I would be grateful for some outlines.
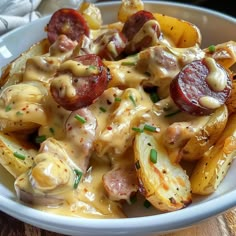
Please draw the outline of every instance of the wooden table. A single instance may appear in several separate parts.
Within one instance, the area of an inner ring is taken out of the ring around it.
[[[236,208],[221,215],[214,217],[203,222],[199,224],[193,226],[187,229],[181,230],[177,232],[163,235],[161,236],[236,236]],[[0,212],[0,235],[3,236],[62,236],[62,234],[59,234],[40,229],[25,223],[19,221],[11,217],[4,213]]]

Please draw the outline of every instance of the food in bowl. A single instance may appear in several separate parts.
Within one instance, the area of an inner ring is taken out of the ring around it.
[[[4,68],[1,80],[1,138],[2,152],[0,160],[2,165],[16,178],[14,186],[19,200],[39,209],[47,210],[53,207],[58,214],[96,218],[114,218],[127,217],[122,210],[123,202],[133,203],[138,195],[142,195],[147,203],[163,212],[174,211],[187,207],[192,202],[193,194],[208,195],[215,191],[225,176],[235,155],[235,113],[234,72],[232,67],[235,63],[235,41],[229,41],[201,49],[201,33],[197,26],[189,22],[172,17],[144,10],[144,4],[140,1],[122,1],[118,14],[118,21],[107,25],[102,25],[100,10],[94,5],[86,3],[79,10],[69,9],[61,9],[54,13],[45,27],[48,37],[34,45],[20,57]],[[193,170],[185,168],[184,161],[192,165]]]

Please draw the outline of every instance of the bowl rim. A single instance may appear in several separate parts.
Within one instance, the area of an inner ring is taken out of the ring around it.
[[[118,230],[120,235],[122,232],[126,233],[131,230],[137,232],[166,232],[180,229],[201,221],[205,219],[219,214],[235,206],[236,204],[236,189],[217,197],[217,198],[202,202],[198,205],[194,205],[177,211],[155,215],[116,219],[102,219],[76,218],[68,216],[63,216],[40,211],[20,203],[14,199],[9,199],[0,195],[0,210],[20,220],[38,227],[57,232],[69,227],[68,232],[76,232],[74,231],[83,232],[94,232],[101,231],[104,236],[104,230],[110,230],[109,235]],[[144,4],[147,3],[155,4],[165,6],[184,8],[188,10],[193,10],[199,12],[203,12],[236,24],[236,19],[226,14],[213,10],[188,4],[169,1],[144,1]],[[0,37],[0,43],[2,42],[12,35],[17,34],[21,29],[30,25],[36,25],[40,22],[50,17],[46,16],[11,31]],[[100,6],[112,6],[120,4],[119,2],[111,1],[98,3],[95,5]],[[49,223],[53,223],[53,225],[48,226]],[[26,216],[29,214],[30,218]]]

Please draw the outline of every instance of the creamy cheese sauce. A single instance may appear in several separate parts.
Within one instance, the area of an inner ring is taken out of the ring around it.
[[[194,60],[203,58],[205,54],[197,45],[191,48],[179,49],[172,47],[172,42],[165,38],[158,39],[156,33],[153,34],[153,24],[158,24],[157,21],[149,20],[141,29],[134,38],[132,43],[138,42],[147,35],[153,35],[152,42],[153,46],[144,50],[137,55],[132,56],[116,61],[103,60],[104,64],[109,68],[112,78],[103,94],[95,100],[93,104],[81,110],[72,112],[64,109],[55,102],[49,91],[50,83],[60,91],[59,96],[73,97],[77,94],[72,82],[73,76],[87,76],[99,74],[99,67],[85,66],[69,57],[74,54],[78,54],[78,46],[76,42],[70,50],[61,47],[62,42],[66,42],[67,38],[61,37],[51,46],[48,53],[41,56],[35,56],[27,60],[20,83],[7,86],[0,93],[0,118],[15,122],[26,124],[30,122],[36,125],[33,130],[37,129],[37,136],[46,138],[40,145],[31,168],[16,178],[15,187],[18,197],[23,201],[40,210],[61,215],[92,218],[117,218],[126,217],[122,210],[121,203],[109,198],[103,184],[103,176],[121,161],[128,157],[126,151],[132,149],[136,133],[133,128],[143,129],[146,124],[157,128],[153,134],[162,148],[166,148],[171,160],[175,161],[180,149],[178,145],[170,147],[164,141],[166,136],[170,135],[168,127],[180,121],[183,127],[190,126],[193,134],[209,121],[209,116],[201,117],[195,117],[179,111],[169,96],[168,88],[171,81],[184,65]],[[208,77],[208,83],[217,91],[221,91],[225,86],[225,82],[218,83],[219,87],[215,86],[215,77],[222,74],[211,60],[206,61],[212,72]],[[151,86],[158,87],[158,92],[162,100],[154,104],[145,89]],[[80,46],[81,50],[90,47],[88,50],[92,53],[98,51],[98,45],[90,45],[91,41],[86,36]],[[209,108],[216,108],[217,104],[207,98],[202,98],[202,103]],[[108,30],[103,28],[101,30],[91,31],[91,38],[95,38]],[[78,121],[76,115],[86,119],[85,123]],[[110,50],[116,53],[115,45],[109,44]],[[122,164],[130,164],[130,159]],[[188,138],[186,133],[183,133],[184,138]]]

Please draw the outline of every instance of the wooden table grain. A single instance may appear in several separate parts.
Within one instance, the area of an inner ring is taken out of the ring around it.
[[[236,236],[236,208],[224,213],[218,216],[213,217],[200,223],[179,231],[166,234],[158,235],[159,236]],[[64,236],[64,235],[37,228],[31,225],[22,222],[0,211],[0,236]],[[77,236],[83,236],[82,234]]]

